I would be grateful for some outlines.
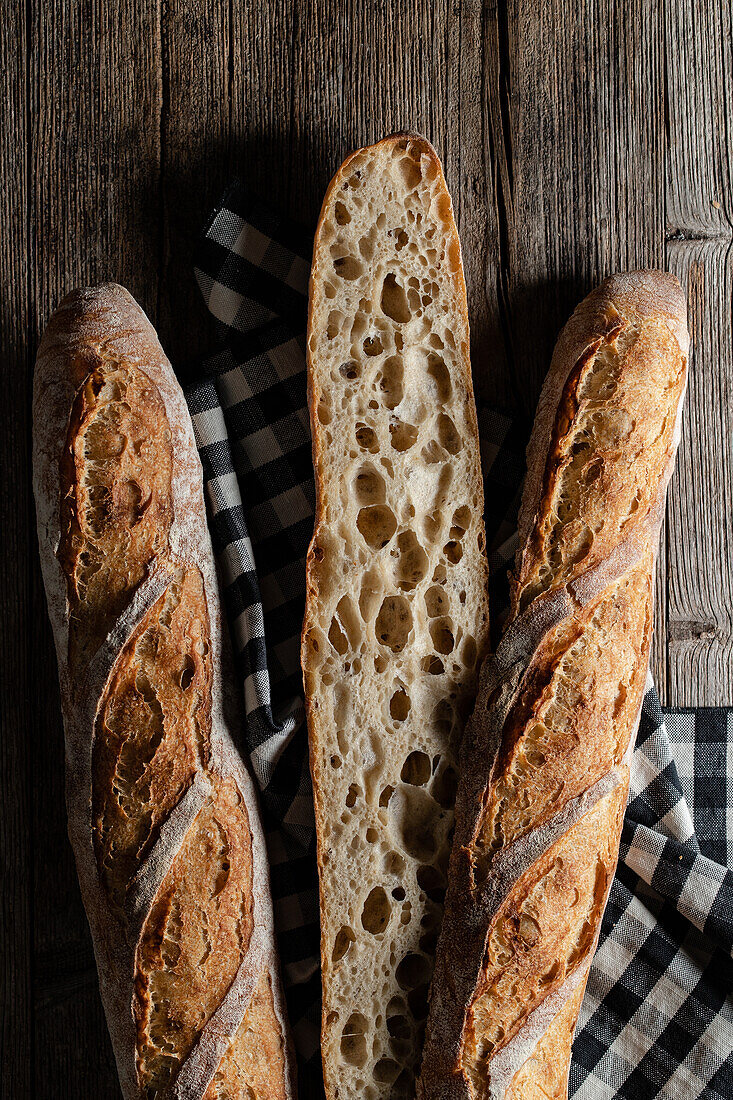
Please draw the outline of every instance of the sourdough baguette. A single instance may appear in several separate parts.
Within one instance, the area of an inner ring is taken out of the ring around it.
[[[276,963],[266,855],[253,785],[231,740],[237,705],[225,687],[223,665],[228,658],[213,555],[206,524],[201,468],[184,397],[145,314],[124,288],[111,284],[70,294],[53,314],[39,348],[34,385],[34,482],[42,568],[57,651],[66,740],[66,785],[69,831],[97,959],[101,991],[125,1098],[285,1099],[293,1096],[286,1022]]]
[[[572,1038],[616,863],[629,782],[629,769],[647,671],[652,624],[654,563],[668,482],[679,437],[688,348],[685,301],[677,280],[661,272],[638,272],[609,278],[578,307],[560,336],[542,395],[529,449],[510,617],[496,655],[485,662],[477,704],[464,744],[445,916],[437,955],[426,1043],[418,1094],[424,1100],[558,1100],[566,1096]]]
[[[476,666],[488,640],[487,569],[484,553],[483,504],[476,419],[470,371],[468,322],[459,243],[443,173],[433,148],[421,137],[402,133],[351,155],[334,177],[325,199],[316,236],[310,288],[308,371],[317,491],[316,527],[308,558],[308,592],[303,637],[303,659],[318,840],[323,994],[322,1051],[328,1100],[413,1096],[447,867],[459,740],[474,697]]]

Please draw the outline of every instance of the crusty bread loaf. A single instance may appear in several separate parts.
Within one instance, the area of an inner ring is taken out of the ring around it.
[[[213,555],[206,524],[201,469],[184,397],[147,318],[123,287],[107,285],[70,294],[52,316],[38,352],[34,394],[34,473],[41,560],[57,650],[65,728],[69,830],[97,960],[102,995],[125,1098],[267,1099],[292,1097],[288,1038],[276,964],[266,858],[254,789],[228,732],[237,718],[234,701],[225,690],[222,665],[227,656]]]
[[[444,889],[456,779],[456,758],[466,712],[472,706],[477,663],[485,648],[488,624],[481,474],[469,359],[469,337],[460,249],[445,181],[435,152],[424,139],[403,133],[352,155],[339,170],[326,195],[316,237],[311,281],[308,344],[309,384],[317,489],[316,528],[308,559],[308,595],[303,637],[303,657],[317,823],[321,896],[323,1001],[322,1053],[328,1099],[413,1096]]]
[[[609,278],[580,305],[560,336],[542,395],[529,450],[510,620],[495,656],[485,661],[477,705],[464,741],[445,917],[437,954],[426,1043],[418,1094],[424,1100],[559,1100],[566,1097],[571,1041],[616,862],[629,781],[629,766],[645,683],[652,626],[654,561],[668,482],[679,437],[688,348],[685,302],[677,280],[661,272],[640,272]]]

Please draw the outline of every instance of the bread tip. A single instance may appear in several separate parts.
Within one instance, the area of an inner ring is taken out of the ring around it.
[[[677,276],[664,270],[649,268],[611,274],[598,286],[598,293],[612,300],[619,300],[626,309],[641,316],[653,316],[667,325],[677,341],[684,357],[689,353],[689,335],[687,327],[687,301],[685,292]]]

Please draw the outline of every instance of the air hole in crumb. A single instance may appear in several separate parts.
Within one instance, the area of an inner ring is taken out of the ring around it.
[[[389,1085],[393,1084],[397,1077],[400,1071],[400,1067],[396,1061],[386,1057],[381,1057],[374,1066],[373,1073],[374,1080],[378,1083]]]
[[[393,1038],[401,1040],[410,1040],[412,1031],[409,1018],[402,1012],[397,1012],[391,1016],[387,1015],[387,1028],[389,1035]],[[389,1006],[387,1011],[389,1012]]]
[[[368,545],[375,550],[381,549],[388,544],[397,529],[397,522],[393,512],[386,504],[362,508],[359,512],[357,518],[357,527]]]
[[[426,784],[430,778],[431,772],[430,759],[424,752],[416,750],[409,754],[404,763],[401,772],[401,779],[407,783],[416,786],[422,786]]]
[[[411,707],[411,699],[403,689],[398,689],[391,698],[389,708],[392,719],[396,721],[404,721],[408,715]]]
[[[405,868],[405,862],[403,857],[395,851],[390,851],[384,856],[383,865],[386,873],[399,878],[404,874]],[[393,790],[393,788],[388,789]]]
[[[421,665],[422,670],[431,675],[441,675],[444,671],[444,664],[437,655],[432,654],[422,658]]]
[[[398,283],[394,274],[389,272],[384,281],[381,298],[381,307],[384,314],[399,324],[403,324],[409,321],[411,316],[404,288]]]
[[[417,988],[412,990],[408,994],[408,1004],[416,1020],[423,1020],[427,1017],[428,1009],[429,982]]]
[[[437,511],[426,515],[423,519],[423,524],[425,536],[428,541],[433,543],[437,540],[441,530],[442,524],[441,512]]]
[[[335,271],[338,276],[348,281],[353,281],[360,277],[364,272],[364,264],[354,256],[344,256],[333,260],[333,266]]]
[[[326,332],[327,339],[332,340],[340,333],[345,319],[343,313],[337,310],[331,310],[328,316]]]
[[[379,838],[379,834],[376,828],[372,827],[368,827],[366,831],[366,838],[367,842],[373,844],[377,842]]]
[[[441,414],[438,420],[438,438],[441,444],[450,454],[455,455],[461,450],[461,438],[452,419],[446,414]]]
[[[438,933],[437,929],[431,929],[425,933],[420,937],[418,942],[420,949],[424,951],[431,956],[435,955],[437,945]]]
[[[430,353],[428,357],[428,374],[434,383],[438,401],[444,405],[449,401],[452,391],[452,385],[448,369],[442,358],[434,353]]]
[[[452,630],[452,621],[448,618],[442,618],[431,621],[429,628],[430,634],[437,652],[443,655],[450,654],[453,650],[455,642]]]
[[[471,509],[467,506],[462,506],[454,512],[452,520],[452,526],[464,532],[469,528],[471,520]]]
[[[346,806],[350,808],[354,806],[360,793],[360,789],[357,784],[351,784],[346,797]]]
[[[375,234],[373,229],[370,233],[366,234],[360,238],[358,247],[361,255],[368,262],[373,259],[375,246]]]
[[[368,623],[375,617],[380,604],[383,591],[383,583],[381,572],[376,569],[370,569],[363,575],[359,597],[359,612],[364,623]],[[386,659],[382,656],[380,664],[383,663],[384,667],[377,668],[376,671],[383,671],[386,666]]]
[[[328,637],[329,641],[337,653],[342,656],[348,651],[348,640],[336,617],[334,617],[329,628]]]
[[[411,448],[417,440],[418,434],[418,427],[396,420],[390,423],[389,428],[391,443],[392,447],[399,452],[403,452]]]
[[[439,462],[443,453],[440,446],[436,440],[430,440],[421,450],[421,455],[427,465],[432,465]]]
[[[379,449],[379,445],[376,432],[370,427],[362,423],[357,423],[355,430],[356,441],[361,448],[373,454],[377,453]]]
[[[404,590],[412,590],[426,575],[429,563],[428,556],[412,530],[403,531],[398,537],[396,549],[397,557],[394,573],[398,587]]]
[[[364,353],[368,356],[375,356],[381,354],[383,350],[383,346],[379,336],[371,336],[364,339],[363,346]]]
[[[425,592],[425,601],[427,613],[430,618],[435,618],[444,614],[449,608],[449,603],[447,594],[444,588],[439,585],[434,585]]]
[[[443,876],[437,868],[429,864],[418,867],[417,876],[417,881],[418,885],[424,892],[429,899],[439,904],[443,903],[445,895],[445,882]]]
[[[403,157],[399,163],[399,169],[406,188],[411,191],[417,187],[422,178],[422,173],[419,164],[409,157]]]
[[[349,380],[355,380],[359,378],[360,374],[360,368],[358,364],[352,360],[341,365],[339,369],[341,376]]]
[[[340,961],[347,953],[351,945],[356,939],[355,934],[350,927],[344,926],[339,931],[335,939],[332,955],[332,960],[336,962]]]
[[[342,226],[351,222],[351,216],[347,208],[343,202],[337,201],[335,205],[335,219],[338,225]]]
[[[402,651],[406,645],[412,625],[412,615],[409,603],[403,596],[388,596],[383,600],[376,622],[375,627],[377,639],[396,653]]]
[[[393,899],[399,902],[403,902],[406,896],[405,891],[403,887],[397,887],[392,890],[392,895]]]
[[[351,1014],[343,1028],[340,1046],[342,1055],[348,1064],[361,1068],[367,1063],[367,1047],[365,1035],[368,1029],[367,1019],[361,1014],[356,1012]]]
[[[394,791],[394,787],[388,785],[380,792],[379,803],[379,807],[387,807]]]
[[[429,961],[425,956],[415,953],[408,953],[401,961],[397,967],[395,976],[400,987],[405,990],[417,988],[429,982],[431,969]]]
[[[391,912],[389,900],[383,887],[379,886],[372,889],[364,904],[361,916],[361,922],[366,931],[374,935],[382,933],[388,924]]]
[[[444,546],[444,553],[447,560],[452,564],[457,564],[461,559],[463,555],[463,550],[459,541],[451,540]]]
[[[422,787],[413,785],[401,785],[395,792],[390,802],[388,813],[393,835],[399,836],[403,850],[410,856],[425,864],[433,861],[438,847],[438,830],[445,816],[438,804]],[[431,772],[428,759],[428,778]]]
[[[386,359],[382,365],[378,378],[378,383],[385,407],[392,411],[402,402],[404,394],[403,380],[404,376],[404,368],[402,360],[399,356],[394,355]]]
[[[331,755],[330,761],[332,768],[337,769],[341,767],[342,763],[341,759],[336,755]]]
[[[436,777],[432,786],[432,794],[435,800],[445,809],[450,809],[454,806],[457,791],[458,781],[458,777],[454,768],[449,765],[440,773]]]
[[[461,654],[463,663],[467,669],[471,669],[475,666],[477,658],[477,645],[472,636],[468,635],[463,639]]]
[[[372,465],[366,465],[359,470],[353,482],[356,501],[361,505],[367,505],[384,503],[386,496],[386,490],[384,478]]]

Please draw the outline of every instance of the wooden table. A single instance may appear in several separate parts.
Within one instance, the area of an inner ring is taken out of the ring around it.
[[[94,962],[65,831],[62,736],[55,665],[38,566],[29,473],[30,386],[38,334],[61,295],[76,286],[114,278],[128,286],[150,314],[175,365],[183,365],[211,342],[211,331],[193,276],[190,258],[200,225],[225,183],[237,173],[290,214],[313,224],[328,180],[347,151],[400,128],[418,129],[430,137],[442,156],[458,215],[468,281],[476,388],[489,401],[532,411],[559,327],[592,284],[612,270],[645,266],[668,268],[688,286],[694,353],[683,435],[661,555],[653,667],[664,703],[672,705],[733,704],[733,357],[731,317],[733,15],[726,0],[508,0],[384,0],[29,0],[4,6],[0,54],[8,82],[0,139],[4,400],[2,526],[2,730],[0,734],[3,965],[0,1096],[113,1099],[120,1095],[96,983]]]

